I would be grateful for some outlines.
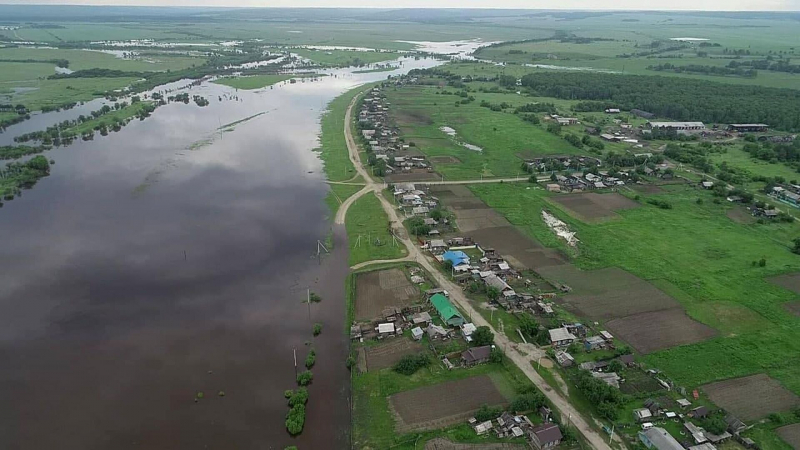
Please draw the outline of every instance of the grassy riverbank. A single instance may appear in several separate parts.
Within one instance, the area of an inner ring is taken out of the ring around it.
[[[407,255],[407,250],[401,242],[393,240],[387,216],[383,210],[377,197],[373,193],[369,192],[353,203],[348,212],[346,222],[346,226],[350,248],[349,264],[353,265],[372,260],[391,259],[400,258]]]

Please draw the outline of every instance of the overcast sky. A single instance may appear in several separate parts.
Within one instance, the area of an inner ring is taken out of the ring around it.
[[[593,9],[658,10],[712,10],[735,11],[739,10],[766,11],[772,10],[793,11],[800,11],[800,0],[673,0],[669,1],[637,0],[453,0],[397,0],[383,3],[377,0],[0,0],[0,4],[68,4],[91,5],[164,6],[218,6],[267,7],[371,7],[394,8],[514,8],[537,9]]]

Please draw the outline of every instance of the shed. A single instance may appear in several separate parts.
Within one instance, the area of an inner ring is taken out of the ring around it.
[[[416,327],[411,330],[412,338],[415,340],[421,340],[423,336],[424,332],[423,331],[420,327]]]
[[[412,321],[415,325],[426,325],[430,323],[432,319],[430,315],[427,311],[423,311],[423,312],[418,313],[413,316]]]
[[[472,340],[471,335],[476,331],[477,327],[472,323],[466,323],[461,326],[461,330],[462,334],[467,342],[471,342]]]
[[[395,331],[395,327],[394,323],[383,323],[378,325],[377,330],[380,334],[393,334]]]
[[[633,414],[636,421],[641,422],[642,422],[649,419],[653,416],[652,415],[651,411],[647,408],[641,408],[633,411]]]

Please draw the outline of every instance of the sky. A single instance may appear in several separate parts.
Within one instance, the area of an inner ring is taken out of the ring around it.
[[[576,9],[605,10],[611,9],[638,10],[702,10],[725,11],[800,11],[800,0],[672,0],[668,1],[638,0],[449,0],[396,0],[384,3],[377,0],[0,0],[0,4],[63,4],[86,5],[163,6],[286,7],[351,7],[368,8],[372,7],[391,8],[501,8],[524,9]]]

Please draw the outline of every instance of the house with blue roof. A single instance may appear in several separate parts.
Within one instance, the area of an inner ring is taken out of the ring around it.
[[[457,267],[461,265],[470,265],[470,259],[468,255],[462,251],[457,250],[455,251],[449,251],[445,252],[442,256],[444,261],[449,261],[452,263],[453,267]]]

